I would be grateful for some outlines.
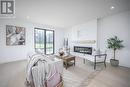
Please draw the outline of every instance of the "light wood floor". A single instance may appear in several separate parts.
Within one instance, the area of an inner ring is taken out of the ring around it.
[[[87,87],[130,87],[130,68],[120,67],[113,67],[110,65],[108,65],[106,69],[100,72],[91,82]]]
[[[87,87],[130,87],[130,68],[120,67],[112,67],[111,65],[107,64],[107,68],[102,71],[96,75],[97,76],[93,78]],[[0,87],[24,87],[24,84],[21,82],[25,80],[25,73],[26,72],[22,73],[20,72],[25,71],[26,63],[25,61],[21,61],[21,63],[18,62],[14,63],[0,64]],[[14,82],[13,81],[17,81],[14,85]],[[22,77],[21,76],[19,75],[24,74]],[[8,79],[12,79],[11,81]],[[17,78],[20,77],[22,78]],[[5,80],[4,82],[2,81]],[[78,62],[77,60],[76,62]]]

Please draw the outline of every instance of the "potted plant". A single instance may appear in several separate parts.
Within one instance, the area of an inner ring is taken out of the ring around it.
[[[115,56],[116,50],[119,50],[124,47],[122,43],[124,41],[122,40],[121,40],[116,36],[113,37],[108,39],[107,38],[108,48],[113,50],[114,53],[113,58],[114,59],[110,59],[110,62],[112,66],[118,66],[119,64],[119,60],[115,59]]]

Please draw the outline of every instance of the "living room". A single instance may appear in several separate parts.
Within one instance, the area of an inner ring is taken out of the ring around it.
[[[3,11],[1,6],[0,23],[0,64],[0,78],[1,76],[0,83],[1,87],[24,87],[28,86],[24,83],[26,79],[26,74],[19,71],[25,71],[27,63],[24,61],[27,61],[27,56],[29,52],[35,52],[38,47],[43,54],[58,54],[60,49],[65,47],[69,48],[70,54],[76,56],[79,60],[76,59],[76,65],[68,67],[67,69],[63,68],[63,74],[65,71],[65,76],[69,78],[62,77],[66,81],[62,83],[66,85],[63,87],[102,87],[116,87],[114,86],[123,87],[129,87],[130,85],[128,82],[130,79],[130,65],[129,60],[130,45],[129,47],[130,42],[129,37],[130,27],[129,23],[130,23],[130,0],[96,0],[98,1],[93,0],[89,1],[90,0],[73,1],[75,0],[69,1],[60,1],[56,0],[52,1],[42,0],[35,1],[27,0],[29,1],[23,0],[10,0],[15,2],[13,14],[2,14],[2,10]],[[93,65],[89,61],[85,60],[87,62],[82,61],[87,54],[74,52],[74,46],[83,47],[92,47],[92,52],[98,50],[103,50],[107,54],[106,61],[106,69],[103,64],[97,65],[96,70],[93,69]],[[115,55],[115,59],[119,60],[119,65],[115,67],[110,65],[110,59],[113,59],[113,50],[108,48],[108,39],[116,36],[120,40],[122,40],[123,48],[116,51]],[[13,32],[19,33],[22,37],[19,42],[10,39],[10,35],[8,33]],[[37,35],[40,30],[44,33],[42,33],[38,37],[44,37],[44,39],[39,39],[42,43],[42,45],[37,45]],[[48,38],[47,33],[48,31],[52,31],[52,36],[51,34]],[[52,40],[51,44],[47,45],[47,40]],[[12,30],[15,28],[23,30],[21,31]],[[82,79],[84,75],[88,76],[86,81],[86,77]],[[78,66],[78,62],[81,63],[81,66]],[[4,0],[1,0],[3,1],[3,3],[8,3]],[[49,38],[53,36],[53,39],[49,39]],[[15,67],[20,63],[19,67]],[[9,76],[7,72],[11,72]],[[88,80],[89,77],[92,80]],[[109,82],[103,82],[109,80]],[[0,5],[2,6],[2,1]],[[51,47],[48,49],[43,49]],[[16,72],[13,70],[15,68]],[[78,82],[78,80],[82,82]],[[87,67],[88,69],[84,68]],[[101,71],[100,69],[101,66]],[[113,82],[118,82],[116,83]]]

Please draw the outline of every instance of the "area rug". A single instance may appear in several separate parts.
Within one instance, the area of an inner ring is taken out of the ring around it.
[[[100,73],[100,71],[104,69],[104,66],[102,65],[97,65],[96,71],[95,69],[94,71],[93,65],[94,64],[88,61],[87,60],[85,64],[83,63],[83,59],[79,58],[76,58],[76,65],[75,66],[71,66],[66,70],[65,68],[63,72],[63,77],[64,87],[87,87],[87,86],[95,76],[99,73]]]

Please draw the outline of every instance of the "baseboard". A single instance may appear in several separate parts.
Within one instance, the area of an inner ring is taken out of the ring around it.
[[[21,60],[21,58],[17,58],[5,59],[3,57],[3,60],[0,60],[0,64],[2,64],[12,62],[24,60],[26,60],[26,58],[22,58]]]

